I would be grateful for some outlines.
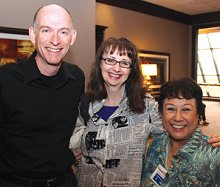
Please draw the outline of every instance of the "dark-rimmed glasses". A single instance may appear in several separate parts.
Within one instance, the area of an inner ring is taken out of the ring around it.
[[[102,58],[100,59],[104,60],[104,62],[108,65],[114,66],[115,65],[118,63],[120,64],[118,65],[122,68],[131,68],[132,67],[132,63],[125,61],[118,61],[114,59],[110,58]]]

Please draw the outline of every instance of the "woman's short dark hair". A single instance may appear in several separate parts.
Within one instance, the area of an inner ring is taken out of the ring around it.
[[[127,55],[132,61],[132,65],[129,76],[125,83],[125,88],[126,94],[128,98],[129,109],[134,112],[136,113],[140,113],[144,111],[145,107],[144,100],[146,94],[146,90],[144,89],[143,88],[143,78],[138,61],[138,54],[136,46],[130,41],[128,39],[124,38],[120,38],[116,39],[111,37],[106,40],[102,43],[97,51],[96,56],[96,58],[91,69],[90,78],[88,85],[88,91],[91,93],[92,97],[92,102],[96,101],[96,100],[100,101],[105,98],[107,97],[107,92],[105,86],[103,77],[102,77],[100,65],[102,61],[103,54],[106,53],[112,53],[116,50],[118,50],[121,55]]]
[[[182,99],[182,98],[186,99],[190,99],[194,98],[196,100],[197,112],[200,115],[203,109],[202,99],[203,97],[203,93],[201,88],[193,79],[189,78],[181,78],[179,79],[164,83],[160,90],[160,96],[158,101],[159,103],[159,109],[161,113],[163,111],[163,107],[164,101],[166,98],[170,99],[175,98]]]

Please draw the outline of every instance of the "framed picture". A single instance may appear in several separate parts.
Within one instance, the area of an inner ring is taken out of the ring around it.
[[[141,50],[138,55],[139,57],[141,67],[143,75],[146,77],[144,78],[149,80],[151,85],[160,85],[169,80],[169,70],[170,54],[168,53],[161,52],[149,51]]]
[[[28,35],[28,30],[26,29],[11,28],[5,27],[0,27],[0,65],[16,62],[20,59],[25,59],[29,57],[35,49],[33,44],[31,42]]]

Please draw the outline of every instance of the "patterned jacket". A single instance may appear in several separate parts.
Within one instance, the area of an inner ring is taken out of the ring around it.
[[[104,101],[100,102],[90,103],[89,112],[90,118],[83,136],[82,143],[83,158],[79,168],[79,187],[98,187],[102,186],[111,187],[115,186],[119,187],[139,187],[140,185],[143,156],[145,149],[145,142],[149,134],[158,134],[162,132],[162,124],[160,116],[158,112],[158,104],[149,94],[149,98],[145,98],[146,108],[143,114],[135,114],[130,111],[127,104],[128,100],[126,96],[124,96],[117,110],[111,115],[107,121],[105,121],[96,114],[103,107]]]
[[[179,186],[184,187],[215,187],[220,186],[220,148],[214,148],[209,144],[207,143],[208,137],[202,134],[201,130],[197,127],[193,135],[183,147],[182,147],[177,155],[173,157],[171,165],[161,186],[165,187],[175,187]],[[164,134],[159,137],[150,145],[149,152],[147,159],[144,163],[142,174],[142,187],[156,187],[152,181],[151,181],[150,177],[155,170],[159,164],[166,168],[166,145],[168,145],[169,139],[168,134]]]

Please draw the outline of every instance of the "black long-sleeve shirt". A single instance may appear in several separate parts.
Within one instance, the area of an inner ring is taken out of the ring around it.
[[[72,134],[78,114],[78,107],[80,96],[84,89],[84,74],[77,66],[63,62],[57,75],[50,77],[43,76],[38,69],[35,60],[35,52],[29,59],[18,63],[10,64],[0,67],[0,173],[13,173],[21,176],[38,178],[53,177],[64,173],[69,170],[75,159],[73,154],[69,149],[69,140]]]

